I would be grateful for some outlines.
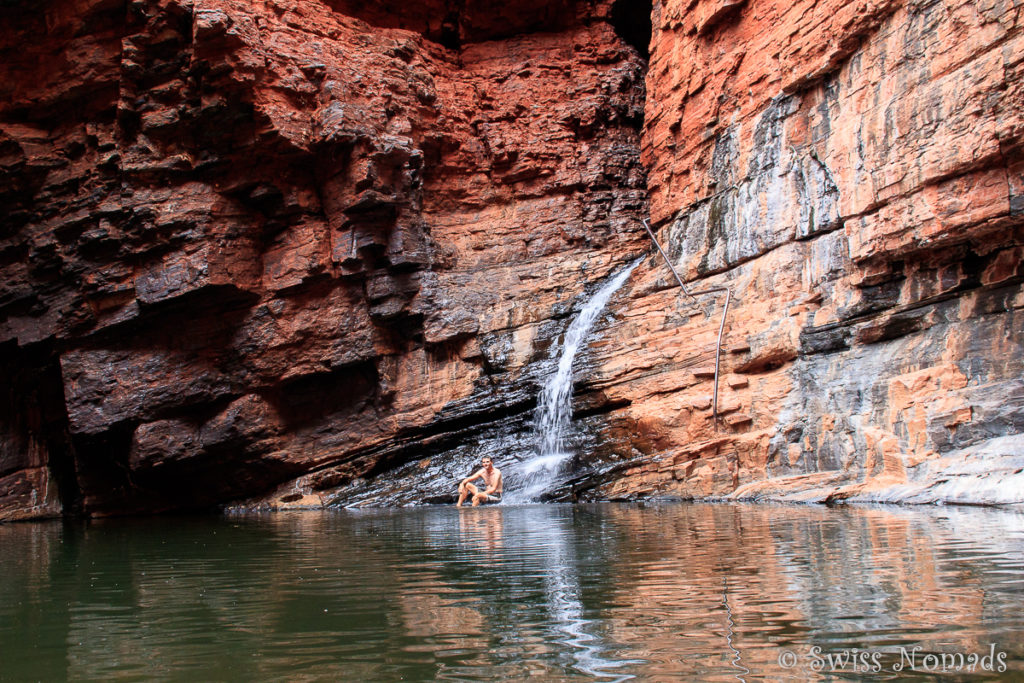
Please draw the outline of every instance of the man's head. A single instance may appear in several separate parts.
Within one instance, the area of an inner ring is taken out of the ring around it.
[[[490,456],[484,456],[482,459],[482,463],[483,467],[487,469],[491,469],[493,465],[493,462]]]

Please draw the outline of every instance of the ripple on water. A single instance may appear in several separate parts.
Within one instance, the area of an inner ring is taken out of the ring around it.
[[[835,653],[856,648],[890,653],[916,647],[922,652],[986,652],[990,642],[1007,652],[1010,670],[1020,673],[1024,651],[1024,536],[1020,513],[982,510],[862,508],[856,509],[681,504],[646,506],[510,506],[463,510],[440,508],[256,516],[0,526],[0,678],[7,679],[250,679],[487,680],[538,677],[543,680],[737,680],[777,680],[791,674],[777,664],[782,647],[805,656],[814,645]],[[806,669],[795,680],[817,677]]]

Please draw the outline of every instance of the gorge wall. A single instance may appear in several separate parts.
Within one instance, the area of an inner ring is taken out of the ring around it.
[[[726,322],[718,424],[712,418],[712,381],[721,296],[686,297],[654,256],[642,262],[600,323],[576,377],[577,477],[555,496],[594,499],[658,496],[1020,503],[1024,489],[1024,266],[1024,108],[1022,10],[1011,2],[775,2],[771,0],[654,0],[648,43],[646,6],[611,1],[366,3],[286,0],[17,0],[0,5],[0,108],[0,520],[57,515],[151,512],[229,503],[244,508],[446,501],[482,452],[496,455],[514,483],[518,459],[529,452],[536,393],[572,313],[603,280],[651,247],[638,221],[648,215],[693,290],[726,285],[736,294]]]
[[[728,286],[738,299],[726,323],[722,423],[716,430],[708,416],[709,374],[721,305],[704,296],[695,310],[675,289],[656,293],[665,275],[652,273],[638,283],[615,351],[603,348],[599,384],[616,399],[644,407],[624,419],[649,437],[651,458],[599,489],[602,496],[666,494],[826,501],[848,499],[918,502],[1020,503],[1024,497],[1024,365],[1024,294],[1021,290],[1024,211],[1024,109],[1022,9],[1016,2],[873,1],[847,3],[724,0],[656,3],[642,156],[649,169],[651,214],[681,271],[699,286]]]

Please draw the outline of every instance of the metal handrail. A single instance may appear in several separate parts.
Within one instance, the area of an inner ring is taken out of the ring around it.
[[[665,251],[660,244],[648,223],[647,219],[642,219],[643,225],[683,291],[690,299],[696,302],[696,295],[719,292],[725,292],[725,302],[719,329],[716,350],[713,393],[713,423],[718,426],[718,416],[717,409],[721,351],[725,322],[731,299],[731,290],[727,287],[714,287],[692,292],[688,291],[683,281]]]

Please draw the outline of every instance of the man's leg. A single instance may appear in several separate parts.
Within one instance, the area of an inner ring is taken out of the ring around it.
[[[459,499],[458,497],[457,507],[461,507],[467,496],[472,494],[475,501],[475,496],[477,493],[476,485],[469,483],[459,486]]]
[[[472,506],[479,506],[483,502],[487,502],[488,498],[487,494],[483,492],[477,492],[475,489],[474,492]]]

